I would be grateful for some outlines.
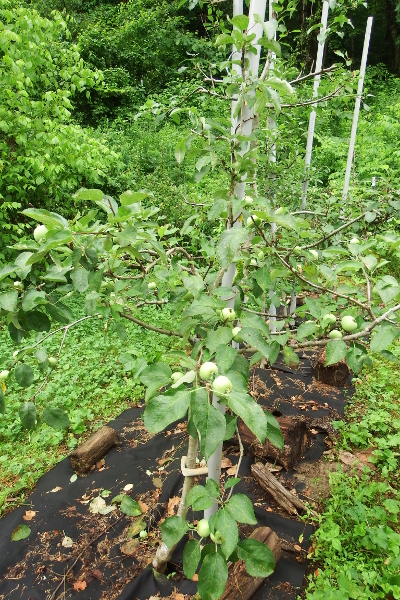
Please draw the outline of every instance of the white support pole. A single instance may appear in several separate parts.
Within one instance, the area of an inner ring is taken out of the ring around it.
[[[343,192],[343,199],[346,200],[348,192],[352,166],[355,144],[358,122],[362,94],[367,61],[369,47],[372,27],[373,17],[369,17],[367,21],[360,71],[358,86],[351,133],[347,161]]]
[[[306,206],[307,195],[309,176],[309,170],[311,162],[313,143],[313,139],[315,130],[316,114],[315,108],[313,108],[309,118],[309,123],[305,159],[305,175],[302,187],[302,198],[301,209],[304,210]],[[322,67],[325,44],[325,38],[322,43],[318,43],[317,59],[316,60],[315,73],[320,73]],[[329,8],[329,2],[324,0],[321,21],[322,26],[320,30],[320,35],[324,34],[327,28],[327,23]],[[313,94],[314,99],[318,96],[318,91],[321,75],[316,75],[314,79]]]
[[[255,22],[254,15],[257,14],[264,20],[266,8],[266,0],[251,0],[249,12],[249,31],[256,34],[256,40],[260,39],[263,34],[263,28],[261,24]],[[208,472],[208,479],[214,479],[219,485],[221,473],[222,442],[214,453],[210,456],[207,462]],[[247,53],[246,57],[249,62],[249,66],[248,75],[255,78],[258,77],[259,66],[261,50],[261,46],[257,45],[257,54]],[[242,132],[243,136],[249,136],[252,132],[254,109],[250,108],[246,105],[244,110]],[[233,282],[236,270],[236,266],[233,262],[228,268],[222,279],[222,287],[231,287]],[[245,194],[245,188],[246,182],[242,181],[236,185],[235,192],[238,198],[243,198]],[[218,504],[214,502],[213,506],[205,510],[204,517],[208,519],[218,511]],[[220,404],[217,397],[213,395],[212,403],[223,415],[226,409],[225,405]],[[238,0],[234,0],[234,10],[243,9],[243,3]],[[236,128],[238,124],[233,118],[233,111],[232,114],[232,134],[236,134]],[[234,304],[234,298],[226,303],[233,308]],[[240,220],[236,219],[234,227],[241,226]]]

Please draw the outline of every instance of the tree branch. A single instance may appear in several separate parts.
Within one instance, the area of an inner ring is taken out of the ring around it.
[[[131,315],[126,313],[120,312],[120,316],[124,318],[133,322],[142,327],[161,334],[165,335],[179,337],[183,337],[180,333],[169,330],[165,330],[160,328],[155,327],[136,318]]]

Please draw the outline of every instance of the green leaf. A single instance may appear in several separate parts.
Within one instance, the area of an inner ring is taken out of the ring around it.
[[[300,324],[297,330],[297,338],[300,340],[305,338],[311,335],[317,331],[319,326],[315,323],[311,322],[306,322]]]
[[[234,494],[226,505],[226,508],[235,520],[240,523],[250,524],[254,525],[258,523],[255,517],[253,505],[250,499],[246,495],[242,494]]]
[[[11,541],[18,541],[28,538],[31,533],[31,528],[24,524],[20,524],[17,528],[13,530],[11,537]]]
[[[237,546],[239,539],[238,529],[236,521],[231,514],[228,507],[218,510],[214,523],[214,531],[219,531],[221,534],[224,540],[221,545],[221,549],[226,558],[230,556]]]
[[[237,424],[237,417],[231,415],[225,414],[226,426],[224,441],[226,440],[230,440],[234,435],[236,430]]]
[[[141,373],[140,378],[140,382],[144,384],[145,386],[149,386],[155,378],[167,378],[170,380],[172,373],[172,371],[170,367],[161,362],[157,362],[146,367]]]
[[[267,432],[266,436],[269,441],[277,448],[282,451],[284,450],[284,439],[280,429],[279,423],[272,414],[267,411],[264,411],[265,416],[267,421]]]
[[[185,534],[188,531],[189,527],[185,519],[179,516],[172,516],[167,518],[166,518],[164,522],[160,524],[161,535],[164,543],[166,544],[168,548],[171,548],[178,543]]]
[[[249,24],[249,17],[245,15],[237,15],[230,19],[230,20],[232,24],[240,30],[246,30]]]
[[[57,407],[51,406],[47,406],[43,412],[43,419],[45,423],[54,429],[67,430],[70,424],[68,416],[64,411]]]
[[[23,311],[28,312],[32,310],[37,306],[43,304],[45,304],[49,301],[46,299],[46,295],[44,291],[38,291],[32,288],[27,290],[22,299],[22,307]]]
[[[30,329],[39,332],[46,332],[50,331],[51,323],[48,317],[42,312],[34,310],[27,313],[25,317],[25,323],[29,330]]]
[[[29,430],[34,428],[36,424],[36,411],[34,403],[30,402],[26,402],[20,405],[19,414],[21,422],[24,428]]]
[[[325,367],[337,363],[345,357],[347,352],[347,347],[346,343],[342,340],[332,340],[327,344],[326,351],[326,356]]]
[[[191,404],[193,420],[196,427],[199,433],[200,439],[200,447],[203,454],[206,459],[210,457],[225,437],[226,424],[224,416],[217,408],[210,404],[206,390],[203,388],[197,390],[191,397]]]
[[[171,423],[183,418],[187,411],[189,404],[190,390],[179,388],[176,390],[169,390],[164,394],[151,399],[147,405],[144,412],[144,422],[145,426],[150,433],[157,433],[161,431]]]
[[[216,350],[216,354],[215,358],[220,374],[226,374],[234,362],[237,355],[237,351],[231,346],[218,346]]]
[[[222,595],[225,589],[226,583],[228,576],[228,570],[226,562],[222,555],[217,552],[207,554],[204,559],[198,577],[198,592],[202,600],[218,600]]]
[[[57,305],[46,304],[45,308],[46,310],[52,318],[54,320],[58,322],[63,324],[67,324],[71,322],[74,318],[72,311],[68,307],[61,303],[57,303]]]
[[[142,510],[138,502],[127,495],[124,495],[121,501],[120,508],[121,512],[125,514],[130,517],[134,517],[142,514]]]
[[[6,410],[6,408],[5,397],[1,388],[0,386],[0,414],[5,414]]]
[[[186,138],[183,138],[183,139],[179,141],[175,148],[175,156],[176,160],[180,165],[183,161],[185,156],[186,150]]]
[[[18,298],[18,292],[16,291],[10,291],[0,295],[0,309],[2,309],[8,312],[15,312],[17,308]]]
[[[225,482],[224,487],[225,491],[226,490],[231,488],[239,483],[240,483],[241,479],[239,478],[230,478]]]
[[[17,382],[21,387],[28,387],[33,384],[34,379],[34,375],[33,371],[29,365],[22,363],[15,367],[14,375]]]
[[[284,346],[282,350],[282,356],[284,361],[286,365],[290,367],[290,368],[297,369],[299,365],[299,357],[296,353],[292,348],[288,346]]]
[[[218,327],[217,330],[209,330],[207,335],[206,342],[206,346],[209,350],[211,354],[215,353],[218,346],[224,345],[226,346],[232,339],[232,330],[227,327]]]
[[[206,484],[205,488],[212,499],[216,500],[220,497],[220,493],[219,484],[214,480],[210,478],[209,478],[206,483]]]
[[[397,328],[393,327],[385,327],[381,326],[375,329],[376,332],[372,339],[370,344],[370,348],[371,352],[380,352],[387,349],[398,336],[399,332]]]
[[[85,292],[89,288],[88,278],[89,272],[85,269],[80,267],[71,274],[71,279],[73,283],[75,290],[81,293]]]
[[[74,196],[76,200],[80,200],[93,201],[95,202],[103,200],[104,194],[101,190],[97,189],[89,189],[81,188]]]
[[[267,420],[264,412],[260,406],[256,403],[252,397],[247,394],[233,391],[229,394],[228,401],[229,406],[233,411],[236,414],[242,418],[242,419],[249,428],[263,444],[267,433]]]
[[[245,228],[239,227],[234,227],[225,231],[224,231],[216,248],[216,252],[222,267],[227,267],[231,263],[238,252],[240,245],[246,241],[248,237],[248,232]]]
[[[198,540],[191,539],[187,542],[184,548],[183,553],[183,570],[185,575],[188,580],[192,579],[196,571],[198,565],[200,561],[201,555],[200,544]]]
[[[120,195],[120,201],[122,206],[130,205],[136,203],[137,203],[146,198],[149,195],[145,192],[133,192],[129,190]]]
[[[44,209],[35,209],[29,208],[22,211],[22,215],[23,214],[45,225],[49,228],[52,229],[56,228],[61,229],[68,229],[69,225],[67,220],[60,215],[56,213],[48,211]]]
[[[185,501],[186,507],[192,506],[193,511],[197,511],[204,510],[212,506],[213,502],[206,488],[200,485],[195,485],[190,491],[187,495]]]
[[[271,550],[264,544],[251,538],[249,538],[242,541],[238,544],[238,557],[244,561],[248,574],[254,577],[267,577],[275,570],[275,561]]]

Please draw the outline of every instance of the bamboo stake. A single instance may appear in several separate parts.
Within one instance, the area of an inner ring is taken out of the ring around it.
[[[352,126],[347,161],[343,192],[343,199],[346,200],[348,192],[355,144],[358,122],[360,108],[364,82],[368,53],[370,41],[373,17],[369,17],[367,21],[362,58],[361,63],[359,79]]]
[[[309,177],[309,172],[311,161],[316,118],[316,104],[315,104],[310,114],[309,121],[305,160],[305,177],[302,186],[302,198],[301,209],[304,210],[306,206]],[[315,71],[315,73],[321,73],[325,44],[325,38],[322,43],[319,42],[318,47]],[[329,4],[327,0],[324,0],[321,21],[322,26],[320,30],[320,35],[323,36],[326,31],[329,8]],[[318,96],[318,90],[321,76],[320,74],[315,76],[314,80],[313,93],[314,98]]]

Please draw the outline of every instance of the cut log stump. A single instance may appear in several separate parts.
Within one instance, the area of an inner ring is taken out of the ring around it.
[[[281,451],[274,447],[267,438],[263,445],[242,421],[239,422],[239,432],[244,447],[249,448],[257,456],[270,458],[275,460],[280,464],[288,471],[301,459],[309,443],[309,431],[304,420],[300,418],[286,417],[277,417],[284,440],[284,450]]]
[[[107,426],[103,426],[85,442],[70,455],[71,464],[75,472],[80,473],[85,473],[100,459],[104,457],[107,452],[118,442],[118,434],[115,430]]]
[[[262,488],[272,495],[276,502],[290,514],[295,515],[305,513],[307,509],[300,499],[295,496],[285,488],[269,470],[261,463],[255,463],[251,468],[252,475],[258,482]]]
[[[313,373],[315,378],[325,384],[333,386],[345,386],[350,373],[350,371],[344,358],[339,362],[333,365],[325,366],[326,358],[326,348],[324,348],[313,365]]]
[[[261,586],[265,579],[264,577],[253,577],[247,574],[244,561],[240,560],[229,567],[228,578],[223,596],[222,595],[221,600],[249,600],[259,587]],[[250,537],[259,541],[267,545],[271,549],[276,564],[280,558],[282,549],[280,541],[277,535],[269,527],[260,527],[252,532]]]

